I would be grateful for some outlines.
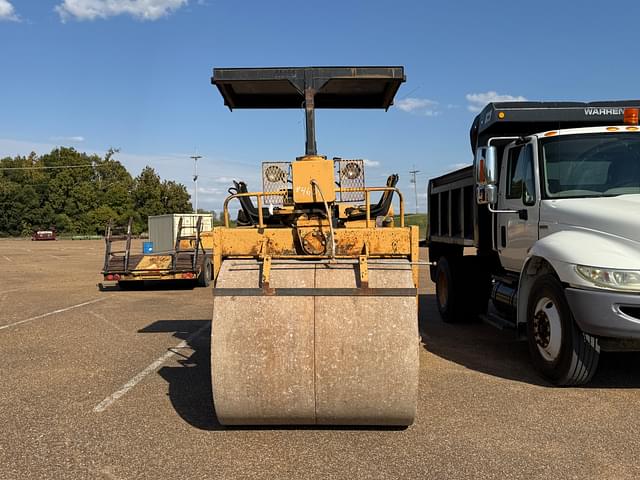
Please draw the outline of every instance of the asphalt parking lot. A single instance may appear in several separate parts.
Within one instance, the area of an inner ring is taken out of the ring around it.
[[[512,334],[483,324],[446,325],[440,321],[433,297],[433,284],[424,277],[420,298],[421,364],[417,423],[407,429],[289,428],[223,428],[217,423],[212,405],[209,377],[209,336],[212,300],[210,289],[167,287],[128,291],[98,291],[104,246],[102,241],[70,241],[40,242],[1,240],[0,249],[0,479],[127,478],[320,478],[324,479],[441,478],[638,478],[640,474],[640,356],[636,354],[604,354],[595,380],[587,388],[551,388],[530,367],[526,343],[516,342]]]

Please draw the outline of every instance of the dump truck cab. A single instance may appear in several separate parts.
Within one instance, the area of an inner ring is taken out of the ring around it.
[[[518,210],[518,215],[502,215],[498,217],[499,240],[495,246],[504,269],[520,272],[532,247],[539,240],[562,231],[590,229],[594,236],[588,239],[590,243],[599,241],[603,234],[607,237],[614,235],[629,240],[640,241],[635,228],[630,229],[631,211],[637,202],[636,195],[640,194],[640,135],[636,135],[637,127],[618,127],[611,126],[557,130],[536,134],[508,145],[505,149],[500,167],[497,210]],[[625,258],[625,267],[636,267],[640,266],[633,258]],[[603,249],[590,249],[588,254],[592,262]],[[568,252],[562,256],[575,257]],[[603,258],[600,263],[611,263]]]
[[[459,276],[467,273],[477,279],[477,290],[482,291],[474,314],[480,313],[492,323],[513,328],[528,339],[534,364],[552,382],[563,385],[581,384],[590,380],[596,369],[600,350],[640,350],[640,223],[640,132],[637,101],[620,102],[572,103],[528,102],[489,104],[474,121],[470,132],[475,164],[466,170],[464,187],[475,196],[460,205],[475,227],[462,240],[462,244],[478,248],[473,263],[451,246],[454,233],[431,237],[432,259],[449,261],[439,271],[456,262]],[[430,185],[430,192],[454,191],[450,178],[433,179]],[[485,314],[489,297],[494,307]],[[455,212],[451,224],[460,224]],[[440,281],[440,300],[445,297]],[[438,272],[433,272],[438,290]]]

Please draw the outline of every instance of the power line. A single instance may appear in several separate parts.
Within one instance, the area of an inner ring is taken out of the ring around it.
[[[108,165],[104,164],[100,165],[96,164],[97,165],[73,165],[51,166],[42,166],[20,167],[0,167],[0,170],[34,170],[55,169],[88,168],[96,168],[106,166]]]

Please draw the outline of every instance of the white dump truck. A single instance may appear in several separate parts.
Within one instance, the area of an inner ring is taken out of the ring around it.
[[[471,145],[474,156],[473,165],[429,181],[429,252],[438,308],[445,322],[481,317],[497,326],[512,328],[528,341],[533,364],[550,382],[559,385],[579,385],[588,382],[595,372],[601,351],[640,350],[640,129],[638,119],[640,100],[584,103],[570,102],[525,102],[491,103],[476,117],[471,129]]]

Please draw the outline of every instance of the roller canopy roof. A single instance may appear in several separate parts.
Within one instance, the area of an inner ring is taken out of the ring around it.
[[[305,89],[313,94],[315,108],[375,108],[388,109],[393,103],[393,99],[399,87],[405,81],[404,68],[399,66],[389,67],[296,67],[274,68],[217,68],[213,70],[212,84],[216,85],[223,97],[225,105],[231,109],[242,108],[303,108],[305,100]]]
[[[623,124],[624,108],[640,108],[640,100],[620,101],[568,102],[504,102],[490,103],[476,116],[470,131],[471,146],[474,153],[477,146],[485,145],[489,138],[500,136],[525,136],[546,131],[560,129]]]

